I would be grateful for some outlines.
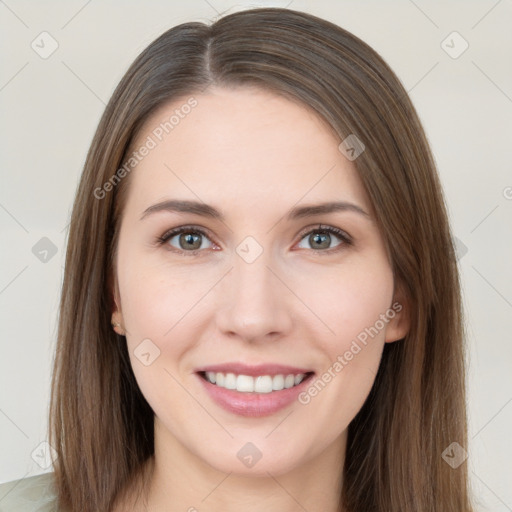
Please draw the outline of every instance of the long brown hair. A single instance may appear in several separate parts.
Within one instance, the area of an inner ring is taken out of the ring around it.
[[[114,92],[101,119],[89,151],[75,199],[69,233],[50,406],[50,443],[59,455],[53,464],[60,506],[74,512],[110,511],[121,491],[154,454],[153,412],[139,389],[131,368],[126,343],[111,329],[113,263],[120,220],[130,180],[129,174],[111,187],[103,187],[123,164],[135,137],[148,116],[164,103],[199,93],[209,86],[257,86],[313,108],[342,140],[352,134],[364,143],[365,150],[354,162],[371,201],[391,259],[395,278],[407,297],[410,331],[403,341],[386,344],[375,383],[360,412],[350,424],[340,503],[347,512],[372,511],[471,512],[466,463],[454,468],[441,455],[454,442],[467,448],[463,333],[458,271],[441,188],[429,146],[415,109],[398,78],[375,51],[358,38],[330,22],[302,12],[275,8],[245,10],[221,18],[211,25],[195,22],[182,24],[165,32],[137,57]]]

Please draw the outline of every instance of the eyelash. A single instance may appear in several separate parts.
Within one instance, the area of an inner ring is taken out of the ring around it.
[[[330,226],[325,226],[319,225],[318,227],[304,232],[304,231],[300,233],[300,240],[313,233],[329,234],[333,234],[341,240],[340,244],[333,248],[319,251],[312,249],[311,250],[319,255],[332,254],[344,248],[344,246],[349,246],[353,244],[351,237],[345,232],[338,228]],[[181,226],[183,227],[172,229],[156,239],[157,244],[162,246],[175,236],[184,233],[188,233],[199,234],[207,238],[211,241],[209,236],[203,229],[192,226]],[[194,256],[205,250],[203,249],[197,249],[193,251],[184,251],[171,246],[171,251],[187,256]]]

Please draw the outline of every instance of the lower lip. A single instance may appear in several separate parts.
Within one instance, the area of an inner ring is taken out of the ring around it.
[[[223,388],[211,383],[200,375],[196,374],[210,397],[220,406],[228,411],[241,416],[252,417],[258,417],[267,416],[285,408],[295,401],[300,393],[306,389],[309,384],[313,374],[308,375],[301,383],[291,388],[266,393],[240,392]]]

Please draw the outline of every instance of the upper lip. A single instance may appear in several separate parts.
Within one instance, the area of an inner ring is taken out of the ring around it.
[[[293,374],[295,375],[308,373],[312,373],[314,370],[285,365],[275,364],[268,364],[248,365],[238,362],[229,362],[220,364],[204,366],[196,369],[196,372],[210,372],[231,373],[239,375],[256,376],[262,376],[266,375],[273,376],[281,374],[285,375]]]

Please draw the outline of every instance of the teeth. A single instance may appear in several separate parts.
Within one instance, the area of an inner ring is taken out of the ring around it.
[[[254,383],[255,379],[253,377],[244,375],[238,375],[237,379],[236,380],[236,390],[242,392],[254,392]]]
[[[260,376],[255,379],[254,391],[260,393],[269,393],[273,391],[273,381],[272,377],[268,376]]]
[[[225,376],[224,383],[224,387],[227,389],[236,389],[237,385],[237,380],[236,376],[232,373],[230,373]]]
[[[273,377],[266,375],[254,377],[245,375],[236,375],[232,373],[225,374],[220,372],[205,372],[206,379],[211,383],[224,388],[241,392],[270,393],[274,391],[279,391],[283,389],[288,389],[301,383],[305,379],[305,374],[297,374],[299,375],[290,374],[286,375],[280,374]]]
[[[272,380],[272,388],[275,392],[276,391],[284,389],[285,379],[283,375],[276,375]]]
[[[284,382],[284,386],[286,389],[290,388],[294,386],[294,375],[290,374],[291,375],[287,375]]]

